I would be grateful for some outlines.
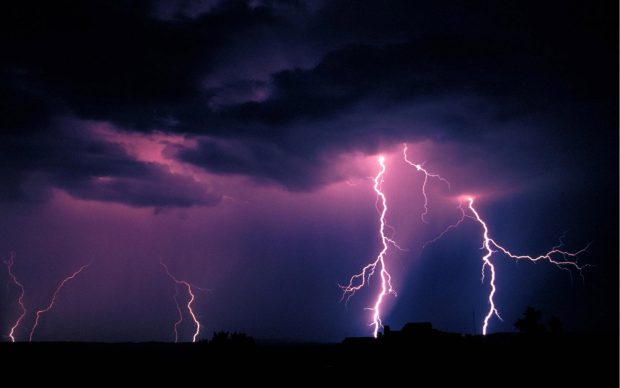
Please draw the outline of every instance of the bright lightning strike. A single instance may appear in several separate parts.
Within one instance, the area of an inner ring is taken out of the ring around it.
[[[490,274],[489,279],[490,291],[488,297],[489,310],[485,316],[482,329],[483,335],[487,333],[490,319],[494,316],[501,320],[502,319],[495,304],[494,297],[497,291],[496,280],[496,271],[491,259],[494,253],[500,252],[513,259],[518,260],[528,260],[533,262],[542,261],[547,261],[557,266],[562,269],[575,268],[583,278],[582,270],[589,265],[579,265],[576,261],[581,254],[587,250],[589,245],[577,252],[570,252],[559,249],[563,246],[562,237],[559,245],[553,247],[546,253],[538,256],[522,255],[514,254],[491,238],[488,226],[483,220],[474,206],[474,201],[473,197],[466,197],[467,204],[467,208],[471,214],[467,214],[461,202],[458,207],[461,214],[460,218],[454,223],[450,225],[436,237],[423,245],[423,249],[429,244],[433,243],[439,240],[449,232],[462,224],[466,218],[474,220],[481,226],[483,231],[482,236],[483,243],[482,248],[485,252],[482,258],[483,263],[482,268],[482,281],[484,281],[486,270]],[[438,174],[429,173],[422,165],[411,162],[407,156],[407,144],[403,144],[403,157],[405,162],[425,174],[422,186],[422,193],[424,200],[424,211],[421,216],[422,221],[427,222],[425,217],[428,213],[428,197],[426,191],[426,186],[429,177],[437,179],[445,183],[450,187],[450,183]],[[570,261],[571,258],[576,260]]]
[[[20,294],[18,298],[18,304],[20,308],[21,312],[17,319],[11,327],[8,335],[11,341],[11,342],[15,342],[15,332],[20,325],[23,319],[26,314],[26,310],[25,306],[23,302],[25,291],[24,287],[19,281],[13,272],[14,260],[14,255],[11,253],[10,259],[4,262],[6,264],[9,276],[14,285],[20,289]]]
[[[422,186],[422,193],[424,200],[423,206],[425,211],[421,214],[421,218],[424,223],[428,223],[426,217],[428,214],[428,196],[426,190],[426,186],[429,178],[433,178],[443,182],[450,188],[450,182],[445,179],[440,175],[431,173],[424,168],[422,164],[417,164],[412,162],[408,159],[407,154],[408,147],[406,143],[403,144],[403,157],[405,162],[412,166],[416,168],[416,170],[421,172],[424,174],[424,178]]]
[[[170,273],[169,269],[166,264],[162,261],[160,261],[161,266],[163,267],[168,277],[175,282],[175,286],[180,285],[186,287],[189,297],[188,302],[186,306],[189,313],[196,327],[195,331],[192,338],[192,342],[196,342],[196,340],[200,332],[201,325],[196,316],[193,310],[192,306],[195,299],[195,296],[192,289],[192,285],[188,282],[183,280],[179,280]],[[176,293],[174,297],[177,309],[179,313],[179,320],[175,323],[174,327],[175,335],[175,343],[178,339],[178,333],[177,328],[180,323],[182,323],[183,319],[177,298],[177,294]]]
[[[375,300],[373,307],[368,309],[372,311],[372,317],[373,335],[376,339],[380,327],[383,327],[381,319],[381,307],[385,296],[389,294],[397,295],[391,284],[391,276],[388,271],[385,261],[385,256],[388,250],[390,244],[397,246],[393,240],[386,235],[386,223],[387,203],[385,194],[382,192],[381,187],[386,169],[384,156],[379,156],[378,161],[381,169],[374,179],[374,189],[381,204],[379,220],[379,233],[381,240],[382,248],[374,261],[364,267],[361,272],[351,277],[347,286],[341,286],[343,293],[343,297],[348,299],[359,290],[365,286],[379,265],[381,284],[381,289]]]
[[[494,253],[500,252],[513,259],[518,260],[526,260],[534,262],[543,261],[547,261],[562,269],[567,269],[572,268],[578,271],[583,278],[582,270],[589,265],[581,265],[576,261],[580,255],[588,250],[589,244],[584,248],[578,251],[574,252],[565,251],[560,249],[563,244],[560,238],[560,244],[553,247],[547,252],[539,256],[519,255],[513,253],[495,241],[490,235],[489,227],[474,206],[474,198],[470,196],[465,198],[467,205],[467,209],[472,214],[467,214],[461,201],[458,208],[461,213],[460,218],[454,223],[450,225],[441,233],[438,236],[424,244],[423,248],[439,240],[449,232],[462,224],[466,218],[471,219],[478,223],[482,228],[482,248],[485,252],[482,258],[483,263],[482,268],[482,281],[484,281],[486,270],[489,270],[489,284],[491,288],[488,297],[489,310],[485,316],[483,323],[482,331],[483,335],[487,334],[490,320],[494,316],[501,320],[501,317],[495,303],[494,298],[497,291],[496,280],[496,271],[491,259]],[[573,257],[575,261],[568,259]]]
[[[474,207],[474,201],[473,197],[467,197],[468,207],[474,216],[466,215],[478,222],[483,227],[483,248],[487,251],[483,258],[483,280],[485,268],[489,268],[491,276],[490,279],[491,291],[489,295],[489,310],[484,320],[483,329],[483,335],[486,335],[490,318],[494,315],[501,319],[495,305],[493,298],[496,292],[495,279],[495,269],[489,258],[498,251],[513,259],[518,260],[528,260],[533,262],[542,261],[547,261],[563,269],[571,267],[575,269],[583,276],[582,270],[589,265],[579,265],[577,261],[578,257],[588,249],[589,245],[582,249],[576,252],[565,251],[560,249],[561,244],[553,247],[547,252],[538,256],[522,255],[514,254],[491,238],[489,232],[488,226],[480,216],[478,212]],[[575,261],[568,259],[573,257]],[[494,247],[497,251],[493,250]]]
[[[490,259],[494,252],[491,247],[492,240],[489,236],[488,228],[485,222],[480,217],[478,213],[473,206],[474,201],[472,197],[468,198],[469,207],[476,219],[483,228],[483,248],[486,252],[482,258],[483,262],[482,271],[482,279],[484,279],[485,268],[489,268],[491,276],[489,282],[491,289],[488,297],[489,309],[484,319],[483,327],[482,331],[483,335],[486,335],[489,321],[493,315],[497,316],[500,320],[502,319],[494,303],[494,296],[497,290],[495,283],[496,274],[494,266]]]
[[[82,266],[77,270],[63,280],[55,290],[53,294],[49,304],[43,309],[37,311],[34,324],[29,335],[29,341],[31,342],[42,315],[50,311],[54,306],[56,302],[58,296],[65,285],[72,280],[92,264],[92,262]]]

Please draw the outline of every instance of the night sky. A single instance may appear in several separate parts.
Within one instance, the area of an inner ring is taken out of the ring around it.
[[[423,250],[422,246],[458,218],[458,196],[471,194],[494,239],[517,253],[544,254],[564,234],[564,248],[575,251],[592,244],[581,257],[584,279],[546,263],[517,262],[497,253],[493,258],[497,271],[496,302],[504,321],[492,320],[488,332],[514,331],[514,322],[529,305],[541,310],[545,320],[557,315],[567,330],[617,331],[618,325],[618,10],[615,2],[569,1],[438,1],[248,0],[103,1],[59,2],[11,1],[0,6],[0,257],[7,261],[14,252],[14,273],[25,289],[26,316],[16,332],[17,340],[26,340],[37,310],[46,305],[60,280],[91,260],[93,264],[63,289],[54,308],[40,322],[34,340],[113,341],[173,341],[176,318],[175,286],[159,262],[166,262],[172,274],[197,286],[194,308],[203,326],[199,339],[210,338],[215,330],[241,331],[260,339],[306,341],[338,341],[347,336],[371,335],[371,306],[379,286],[377,276],[345,305],[340,286],[376,256],[381,247],[373,179],[379,170],[377,155],[386,156],[384,189],[388,203],[387,220],[402,251],[390,248],[386,258],[398,297],[387,296],[382,320],[396,329],[411,321],[430,321],[440,330],[479,334],[490,285],[481,282],[481,227],[470,220]],[[3,266],[0,275],[0,327],[3,341],[19,313],[18,291]],[[450,189],[438,181],[428,181],[428,223],[421,222],[423,176],[402,161],[402,143],[409,143],[409,157],[451,181]],[[188,316],[179,328],[180,339],[190,341],[193,329]],[[185,301],[184,288],[179,288],[179,301]]]

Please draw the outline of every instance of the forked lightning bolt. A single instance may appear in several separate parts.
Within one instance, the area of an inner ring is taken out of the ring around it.
[[[438,180],[446,184],[450,189],[450,182],[445,179],[440,175],[431,173],[422,166],[424,165],[414,163],[408,159],[407,154],[408,147],[405,142],[403,145],[403,157],[405,162],[412,166],[416,168],[416,170],[421,172],[424,174],[424,178],[422,186],[422,193],[424,201],[423,205],[424,209],[423,213],[421,214],[421,218],[423,222],[428,223],[426,217],[428,214],[428,196],[426,190],[426,186],[429,178],[433,178]]]
[[[15,254],[11,253],[10,259],[4,262],[6,264],[9,276],[12,282],[20,291],[18,299],[18,303],[21,312],[17,319],[11,327],[8,335],[11,341],[11,342],[15,342],[15,332],[18,328],[20,326],[21,322],[26,314],[26,309],[23,301],[25,292],[23,285],[19,281],[13,272],[14,259],[14,255]]]
[[[374,189],[381,204],[379,220],[379,234],[382,244],[382,248],[374,261],[364,267],[361,272],[351,277],[347,286],[341,286],[343,293],[343,298],[349,298],[368,283],[378,266],[380,271],[381,285],[380,291],[375,300],[373,307],[368,309],[372,311],[372,317],[373,335],[376,339],[380,327],[382,327],[381,314],[381,308],[385,295],[392,294],[397,295],[391,284],[391,276],[387,269],[385,259],[390,243],[396,246],[395,242],[386,235],[386,222],[387,204],[386,197],[381,188],[386,169],[384,156],[378,158],[380,170],[374,179]]]
[[[489,309],[484,318],[482,329],[483,336],[487,334],[490,320],[494,315],[502,320],[495,304],[494,297],[497,291],[496,280],[496,271],[491,259],[494,253],[500,252],[513,259],[518,260],[526,260],[534,262],[541,261],[547,261],[563,269],[575,268],[583,277],[582,270],[589,265],[579,265],[576,259],[588,249],[589,245],[579,251],[573,252],[561,250],[562,243],[553,247],[547,252],[539,256],[521,255],[514,254],[494,240],[490,235],[488,226],[474,206],[474,198],[470,196],[465,198],[467,205],[467,209],[472,214],[467,214],[461,201],[458,208],[461,213],[460,218],[454,223],[450,225],[441,233],[438,236],[424,244],[424,247],[439,240],[449,232],[462,224],[466,219],[471,219],[478,223],[482,229],[482,248],[485,252],[482,258],[483,263],[482,268],[482,281],[484,281],[486,269],[490,274],[489,279],[490,291],[488,297]],[[575,261],[568,260],[573,257]]]
[[[192,289],[192,284],[186,281],[178,279],[171,274],[166,264],[162,261],[160,261],[161,266],[163,267],[168,277],[175,283],[175,287],[178,285],[184,286],[187,290],[189,297],[186,307],[196,327],[195,331],[192,338],[192,342],[196,342],[196,340],[200,332],[201,325],[196,316],[193,310],[192,306],[195,299],[195,296]],[[183,322],[183,317],[180,310],[177,298],[177,294],[176,292],[174,297],[178,313],[179,311],[179,321],[178,319],[174,326],[175,336],[175,342],[178,341],[178,333],[177,328],[179,324]]]
[[[472,218],[482,226],[483,230],[483,248],[487,251],[483,258],[483,280],[484,278],[484,270],[488,267],[491,275],[490,280],[491,291],[489,295],[489,310],[485,317],[482,332],[486,335],[490,318],[494,315],[501,319],[495,305],[493,298],[496,291],[495,280],[495,269],[490,259],[494,252],[493,247],[507,256],[516,260],[528,260],[534,262],[541,261],[547,261],[563,269],[571,267],[576,270],[583,276],[582,271],[589,265],[578,265],[577,258],[588,249],[589,244],[584,248],[575,252],[566,251],[559,249],[562,244],[553,247],[547,252],[541,255],[535,256],[514,254],[491,238],[489,232],[487,224],[480,216],[478,212],[474,207],[474,197],[467,197],[468,207],[473,215],[466,215],[466,217]],[[568,257],[576,259],[572,262]]]
[[[56,302],[58,296],[65,285],[72,280],[81,273],[93,263],[91,262],[82,266],[77,270],[63,280],[55,290],[49,303],[46,307],[36,312],[35,321],[29,335],[29,341],[31,342],[34,336],[36,329],[37,328],[42,315],[50,311],[54,306]]]
[[[496,271],[491,259],[494,253],[500,252],[513,259],[518,260],[528,260],[533,262],[542,261],[547,261],[557,266],[562,269],[575,268],[583,277],[582,270],[589,265],[579,265],[577,261],[578,257],[588,249],[589,245],[581,250],[574,252],[565,251],[560,249],[564,243],[560,237],[560,244],[551,248],[547,253],[538,256],[522,255],[514,254],[491,238],[489,228],[474,206],[474,198],[468,195],[465,199],[467,203],[467,209],[472,214],[467,214],[462,202],[458,206],[461,215],[457,221],[449,226],[435,238],[427,242],[423,245],[423,249],[429,244],[436,242],[452,230],[459,226],[468,218],[477,222],[482,228],[482,249],[486,252],[482,257],[483,264],[482,267],[482,281],[484,281],[486,272],[488,269],[490,290],[488,297],[489,310],[485,316],[483,323],[482,331],[483,335],[487,334],[490,319],[495,316],[501,320],[501,317],[495,304],[494,297],[497,291],[496,280]],[[422,190],[424,201],[424,211],[421,216],[422,220],[426,222],[425,217],[428,212],[428,200],[426,190],[426,184],[429,177],[438,179],[450,186],[449,182],[438,174],[431,174],[420,165],[412,162],[407,158],[407,145],[404,143],[403,154],[405,162],[414,167],[425,174]],[[576,259],[572,262],[569,258]]]
[[[497,316],[500,320],[502,319],[494,303],[494,297],[497,290],[495,283],[496,275],[495,268],[490,259],[494,252],[491,247],[491,237],[490,239],[488,228],[486,224],[480,217],[478,213],[473,206],[473,197],[468,197],[469,208],[473,213],[476,219],[481,225],[483,229],[483,248],[486,252],[482,258],[483,262],[482,271],[482,280],[484,280],[485,270],[488,266],[490,274],[489,284],[491,288],[488,296],[489,310],[485,316],[482,331],[483,335],[487,335],[488,322],[493,315]]]

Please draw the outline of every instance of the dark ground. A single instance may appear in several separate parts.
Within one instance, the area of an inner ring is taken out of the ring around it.
[[[379,342],[368,339],[352,339],[339,344],[309,344],[255,345],[226,343],[218,344],[120,343],[116,344],[96,343],[0,343],[0,353],[3,375],[12,372],[30,378],[42,377],[57,381],[81,379],[82,373],[94,379],[174,379],[182,381],[204,380],[206,386],[208,381],[257,381],[262,379],[279,380],[300,385],[305,378],[314,379],[335,376],[352,380],[396,380],[421,386],[453,384],[460,386],[553,386],[618,387],[618,335],[570,334],[555,335],[495,334],[485,337],[443,334]]]

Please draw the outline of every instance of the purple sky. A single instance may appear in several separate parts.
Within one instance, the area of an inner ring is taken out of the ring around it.
[[[0,258],[15,254],[14,272],[25,288],[26,316],[15,336],[26,340],[36,310],[45,306],[61,279],[92,259],[93,264],[62,290],[54,309],[42,317],[35,340],[164,341],[174,340],[174,285],[158,263],[165,261],[174,275],[205,289],[196,291],[195,310],[203,326],[202,340],[218,330],[243,331],[257,338],[336,342],[346,336],[371,335],[369,307],[379,286],[375,278],[345,306],[339,288],[380,250],[372,177],[378,173],[377,155],[386,155],[387,218],[403,251],[390,250],[387,259],[399,297],[387,299],[383,322],[398,328],[408,321],[432,321],[438,329],[479,333],[489,286],[480,282],[481,229],[470,221],[423,251],[421,246],[458,218],[458,196],[472,194],[495,239],[514,251],[532,254],[545,253],[563,235],[568,250],[578,250],[590,242],[584,281],[546,263],[516,262],[497,254],[498,290],[496,301],[504,320],[491,323],[490,332],[514,330],[513,324],[528,304],[542,310],[546,319],[557,315],[569,330],[615,331],[618,324],[618,177],[617,12],[583,2],[527,2],[415,5],[405,1],[298,1],[162,1],[92,2],[77,6],[61,2],[35,7],[19,1],[2,11],[0,40],[7,54],[0,62]],[[450,190],[434,181],[429,182],[429,224],[422,223],[422,176],[401,160],[402,142],[408,142],[410,158],[451,181]],[[5,336],[18,315],[18,291],[4,270],[0,276],[0,329]],[[180,339],[190,340],[193,329],[187,318],[180,328]]]

